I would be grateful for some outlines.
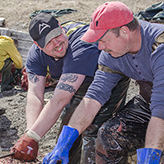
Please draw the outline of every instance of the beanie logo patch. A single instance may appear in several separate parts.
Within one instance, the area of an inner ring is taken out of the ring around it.
[[[50,25],[43,23],[41,24],[39,24],[39,35],[41,35],[41,33],[42,33],[44,29],[49,28],[50,28]]]

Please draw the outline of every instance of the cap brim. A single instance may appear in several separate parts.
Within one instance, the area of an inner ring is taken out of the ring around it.
[[[106,32],[108,30],[94,30],[89,28],[86,32],[82,37],[81,40],[85,42],[91,43],[99,41]]]
[[[59,36],[59,34],[60,36],[62,32],[62,28],[60,26],[50,31],[48,34],[37,41],[38,45],[42,48],[43,48],[47,45],[49,41],[55,37]]]

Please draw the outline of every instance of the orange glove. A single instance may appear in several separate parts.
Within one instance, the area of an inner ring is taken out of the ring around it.
[[[26,161],[34,161],[36,159],[38,151],[38,144],[34,139],[30,138],[26,135],[26,132],[18,141],[11,150],[12,154],[14,151],[15,153],[13,156],[13,158]]]

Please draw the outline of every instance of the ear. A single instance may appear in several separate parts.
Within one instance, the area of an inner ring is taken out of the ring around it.
[[[129,38],[130,36],[130,31],[128,27],[126,26],[122,26],[120,29],[120,36],[121,36],[125,38]]]

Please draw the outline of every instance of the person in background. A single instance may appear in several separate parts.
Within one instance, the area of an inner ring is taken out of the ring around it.
[[[142,20],[138,20],[133,16],[133,12],[123,3],[115,1],[105,3],[99,7],[93,12],[89,28],[80,40],[82,40],[87,43],[98,43],[99,50],[102,50],[98,60],[99,68],[96,72],[93,83],[89,87],[85,96],[76,109],[71,118],[68,125],[64,126],[60,135],[57,143],[53,151],[46,155],[43,160],[43,164],[57,163],[60,160],[64,164],[68,163],[68,158],[69,150],[76,139],[90,124],[103,105],[111,96],[112,90],[119,80],[125,75],[138,81],[140,88],[140,93],[129,101],[114,117],[110,118],[103,124],[99,130],[96,142],[96,164],[123,164],[127,163],[127,158],[129,153],[137,152],[137,164],[159,164],[162,152],[164,149],[164,24],[150,23]]]
[[[75,109],[82,99],[86,92],[88,87],[91,83],[98,66],[98,58],[101,50],[98,50],[98,45],[85,43],[80,40],[89,27],[89,25],[83,25],[77,22],[72,23],[68,22],[61,25],[55,17],[49,14],[44,13],[40,13],[31,20],[29,27],[29,34],[33,39],[34,43],[30,49],[29,52],[26,63],[26,70],[28,74],[28,89],[27,98],[26,115],[27,127],[24,134],[16,143],[10,152],[15,152],[13,157],[20,160],[31,161],[36,160],[38,149],[38,145],[40,140],[56,122],[62,112],[62,119],[61,128],[66,125]],[[120,109],[124,105],[126,97],[126,93],[129,85],[130,79],[125,76],[117,83],[114,89],[111,97],[96,116],[95,119],[85,132],[77,138],[70,152],[69,156],[70,162],[68,163],[76,164],[80,163],[80,158],[83,163],[95,163],[95,141],[97,137],[98,128],[110,117]],[[44,96],[46,77],[48,71],[54,80],[58,81],[57,86],[55,87],[53,96],[45,106],[44,103]],[[55,138],[56,136],[51,136]]]
[[[1,91],[4,91],[9,90],[13,88],[13,85],[10,85],[10,83],[12,79],[12,75],[11,70],[13,63],[17,70],[17,72],[21,70],[23,66],[23,63],[22,58],[20,54],[17,49],[18,44],[18,40],[14,37],[13,38],[8,36],[2,36],[1,34],[0,39],[0,64],[1,82]]]

